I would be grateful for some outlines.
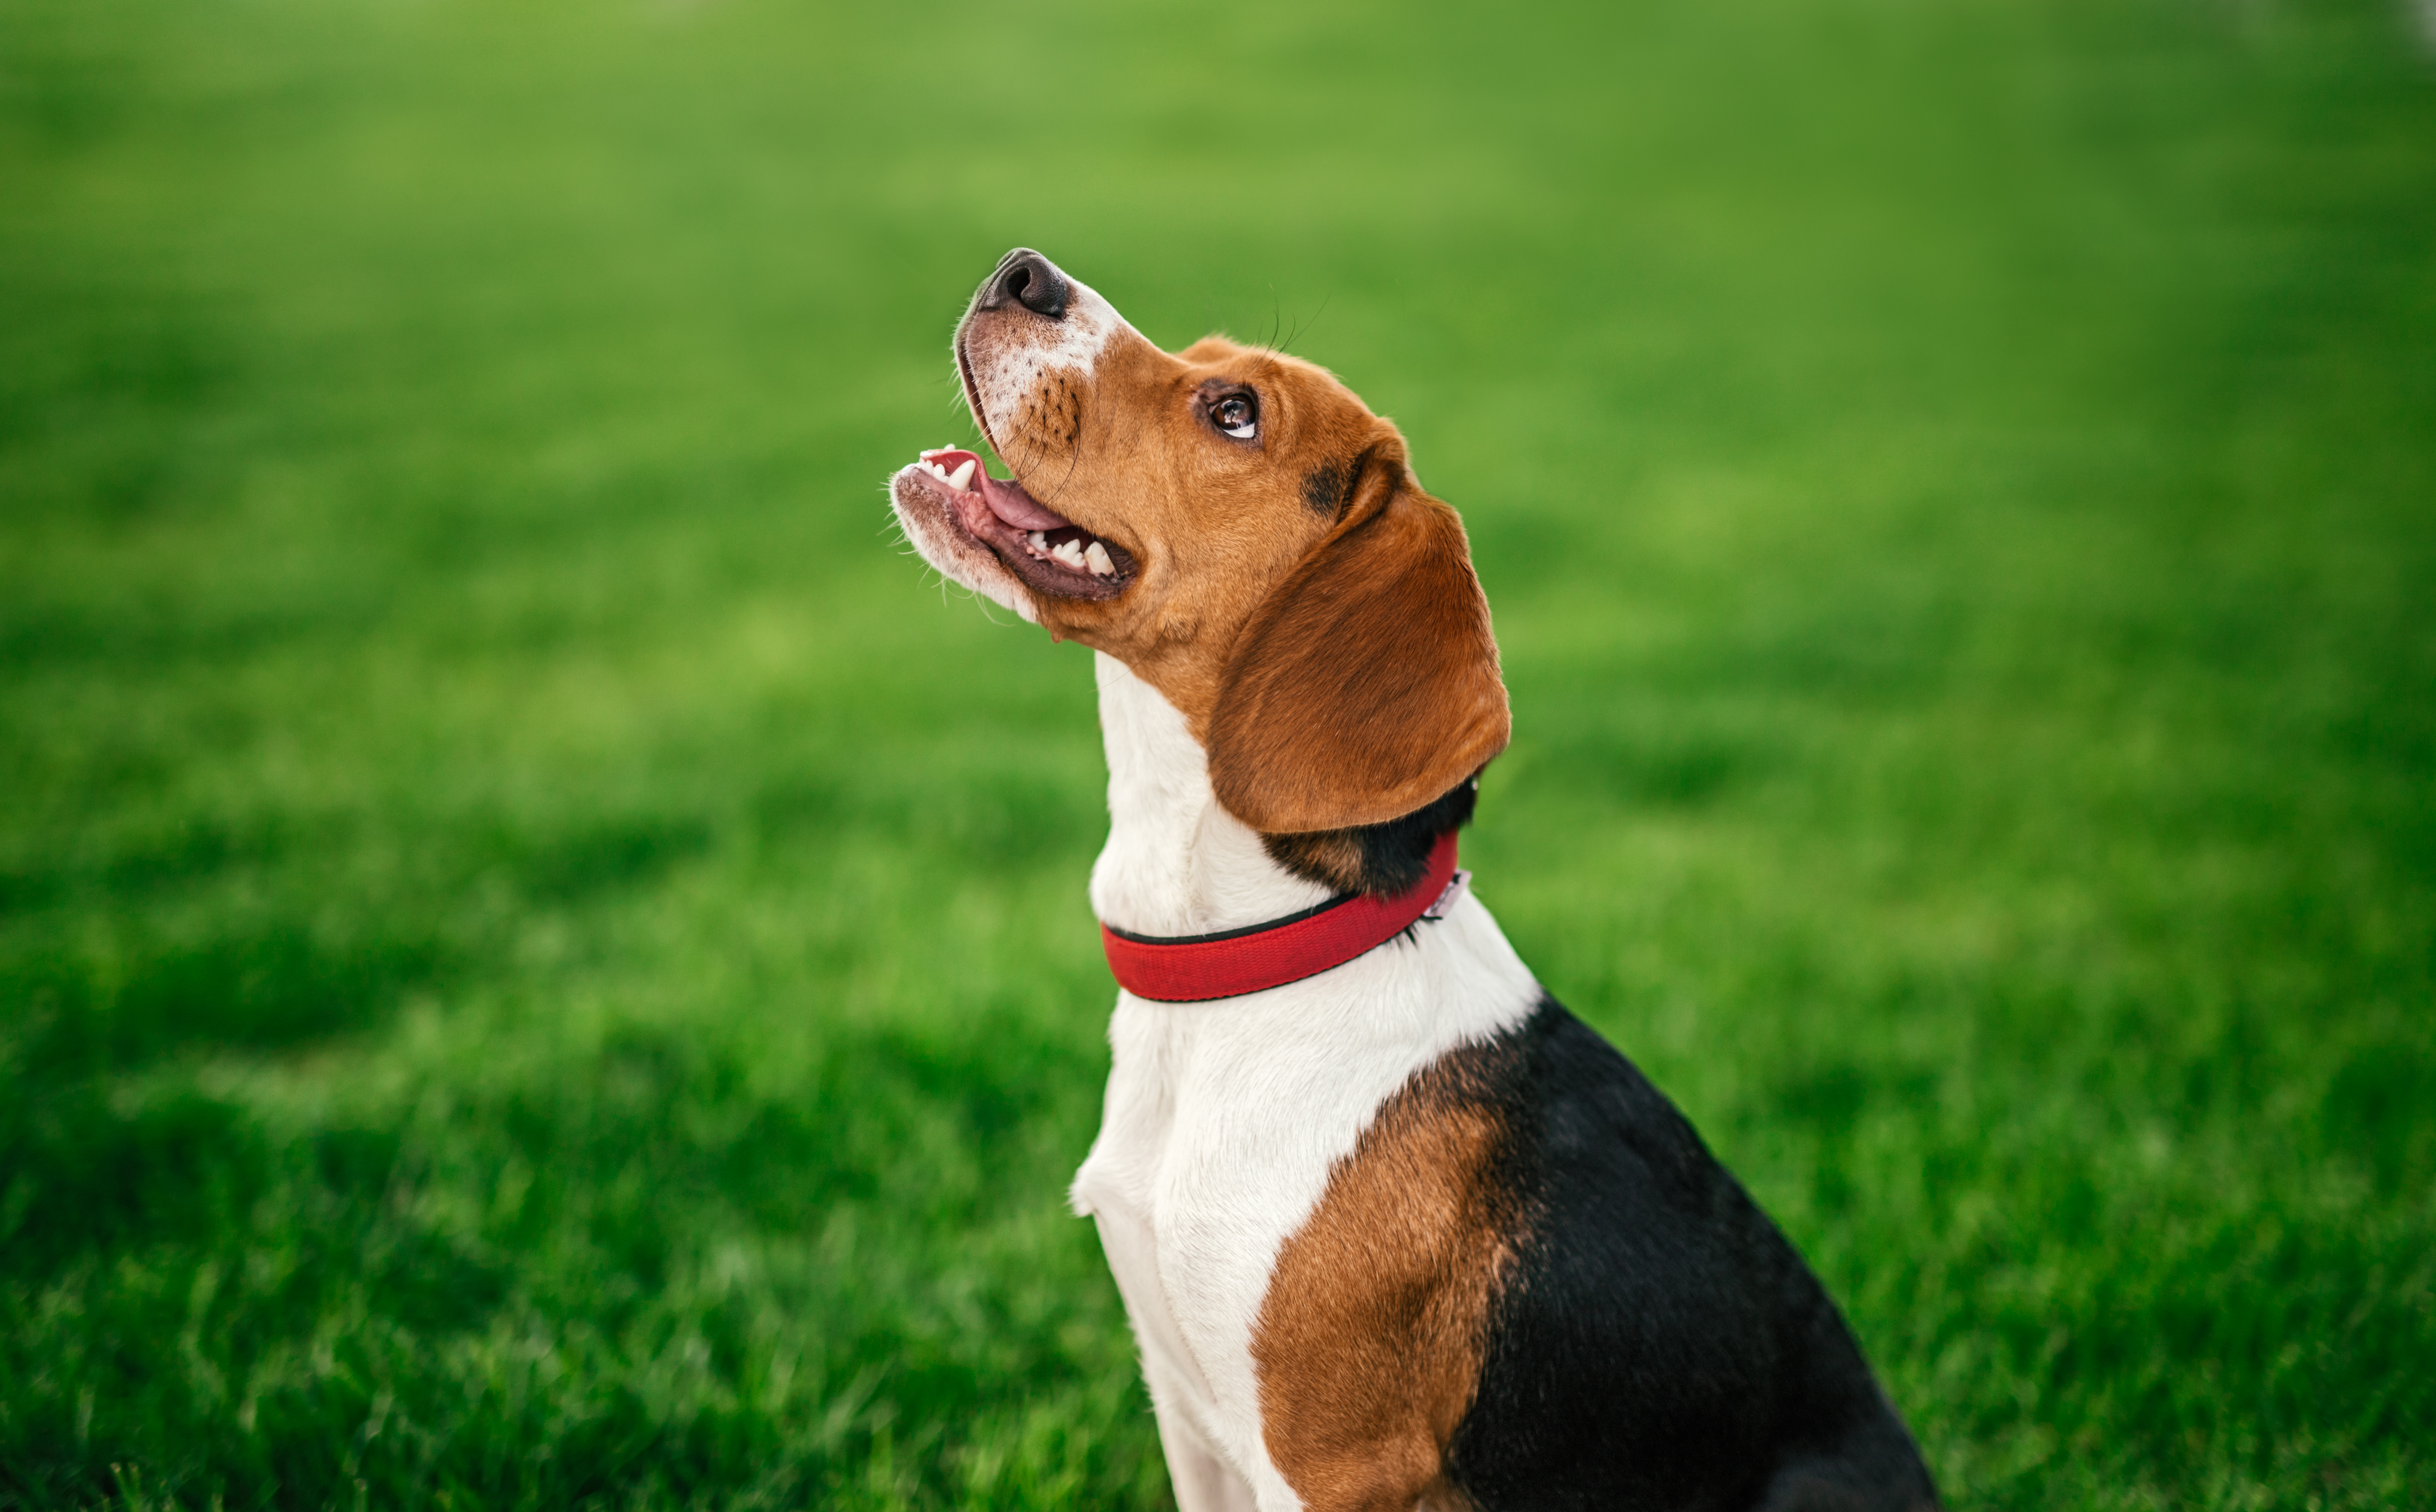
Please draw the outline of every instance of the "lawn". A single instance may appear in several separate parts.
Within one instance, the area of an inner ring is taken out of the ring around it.
[[[1169,1498],[1115,1292],[1062,1187],[1094,1133],[1111,995],[1083,889],[1105,823],[1088,657],[938,586],[887,528],[881,479],[919,446],[967,440],[944,344],[966,293],[1008,245],[1039,246],[1172,347],[1218,327],[1326,362],[1406,429],[1424,482],[1465,511],[1498,622],[1517,722],[1465,850],[1479,890],[1544,982],[1671,1091],[1829,1281],[1958,1507],[2366,1508],[2436,1504],[2436,57],[2405,7],[2196,0],[1662,0],[1514,16],[1377,5],[851,7],[751,0],[0,0],[0,1508],[1161,1507]]]

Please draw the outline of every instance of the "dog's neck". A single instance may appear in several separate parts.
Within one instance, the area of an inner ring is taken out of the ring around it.
[[[1206,933],[1254,925],[1307,908],[1331,896],[1326,888],[1287,872],[1267,856],[1258,833],[1226,811],[1213,797],[1204,748],[1192,737],[1182,715],[1162,695],[1113,657],[1095,652],[1102,725],[1109,773],[1110,835],[1092,871],[1089,897],[1101,920],[1131,933],[1162,936]]]

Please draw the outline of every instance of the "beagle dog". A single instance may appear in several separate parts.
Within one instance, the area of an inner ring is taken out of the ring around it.
[[[1482,769],[1508,741],[1509,718],[1489,617],[1456,512],[1418,486],[1399,430],[1316,365],[1213,336],[1171,356],[1037,252],[1017,249],[980,286],[952,341],[965,400],[1010,478],[964,449],[930,451],[891,479],[894,513],[919,555],[949,579],[1095,653],[1112,826],[1088,890],[1119,982],[1103,1127],[1071,1188],[1074,1208],[1094,1220],[1136,1336],[1177,1503],[1184,1512],[1458,1508],[1930,1509],[1937,1494],[1913,1443],[1820,1283],[1662,1092],[1540,987],[1452,864]]]

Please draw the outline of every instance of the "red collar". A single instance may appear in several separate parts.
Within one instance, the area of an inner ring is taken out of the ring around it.
[[[1425,877],[1409,891],[1393,898],[1348,893],[1287,917],[1241,929],[1196,936],[1159,938],[1133,935],[1102,924],[1103,943],[1112,971],[1122,988],[1146,999],[1173,1002],[1200,1001],[1239,996],[1299,981],[1349,962],[1396,937],[1427,914],[1434,914],[1456,879],[1456,835],[1450,830],[1436,841]]]

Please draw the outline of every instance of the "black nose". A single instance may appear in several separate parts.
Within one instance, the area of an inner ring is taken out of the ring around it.
[[[1064,317],[1071,286],[1046,257],[1029,249],[1018,249],[1008,253],[984,286],[979,306],[985,309],[998,308],[1011,302],[1054,321]]]

